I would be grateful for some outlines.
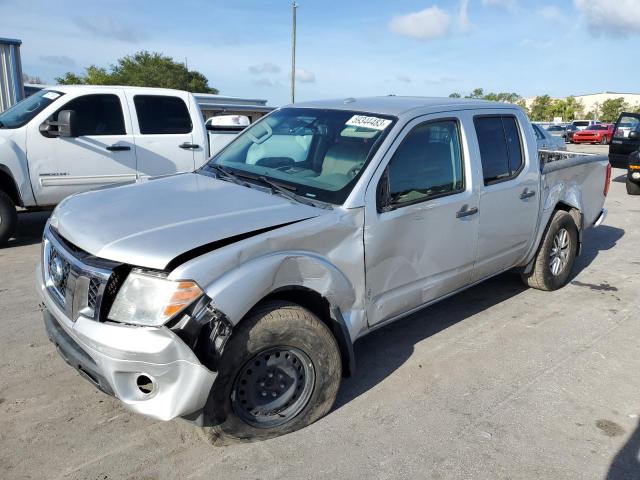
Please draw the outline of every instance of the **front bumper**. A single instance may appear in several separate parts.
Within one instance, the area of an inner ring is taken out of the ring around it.
[[[44,284],[40,265],[35,273],[38,289],[46,308],[43,313],[48,334],[63,358],[99,389],[118,398],[132,411],[160,420],[168,420],[181,416],[197,417],[204,405],[217,375],[201,364],[194,353],[180,338],[167,328],[139,327],[99,322],[80,315],[73,323],[51,298]],[[141,380],[151,379],[151,385],[146,384],[144,390],[140,388]]]

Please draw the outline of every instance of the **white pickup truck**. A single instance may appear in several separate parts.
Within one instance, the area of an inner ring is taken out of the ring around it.
[[[67,196],[109,184],[126,183],[148,177],[195,170],[204,164],[210,155],[225,146],[241,128],[226,128],[223,121],[211,127],[212,135],[208,135],[199,106],[190,92],[166,89],[110,86],[56,86],[42,90],[0,114],[0,245],[7,241],[16,227],[16,206],[28,209],[39,209],[56,205]]]

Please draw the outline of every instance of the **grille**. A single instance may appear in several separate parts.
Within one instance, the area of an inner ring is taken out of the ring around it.
[[[91,308],[94,312],[96,311],[100,282],[97,278],[92,278],[90,281],[87,294],[88,301],[87,302],[88,307]]]
[[[63,257],[59,253],[55,248],[52,247],[48,265],[48,272],[50,277],[53,281],[53,286],[63,301],[66,297],[67,285],[68,277],[69,279],[70,266],[69,262]]]

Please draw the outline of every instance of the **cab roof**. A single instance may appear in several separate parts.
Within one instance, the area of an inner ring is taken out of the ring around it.
[[[464,99],[440,97],[396,96],[395,95],[372,97],[350,98],[304,102],[288,105],[288,107],[348,110],[396,116],[400,116],[414,110],[420,109],[433,112],[455,110],[502,108],[521,109],[517,105],[506,103],[472,99]]]

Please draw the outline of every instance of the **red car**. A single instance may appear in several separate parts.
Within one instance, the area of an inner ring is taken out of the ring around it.
[[[610,143],[614,132],[614,124],[595,124],[588,127],[587,129],[575,132],[572,139],[574,143],[599,143],[604,145]]]

